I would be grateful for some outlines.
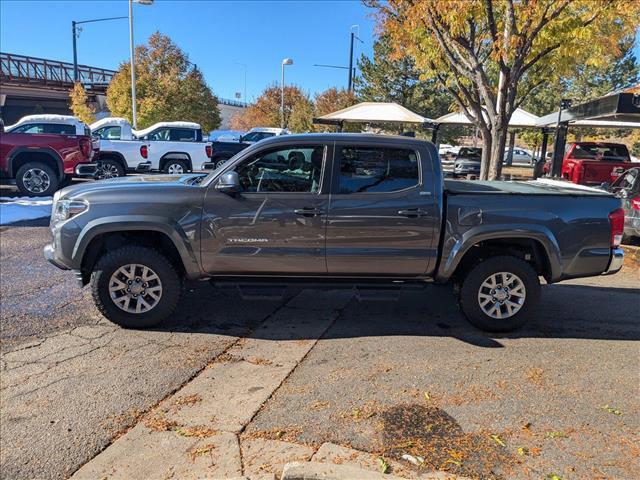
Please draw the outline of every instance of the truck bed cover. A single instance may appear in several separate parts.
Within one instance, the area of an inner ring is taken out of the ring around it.
[[[567,182],[553,181],[474,181],[456,180],[444,179],[444,189],[447,194],[518,194],[541,195],[563,195],[586,196],[611,196],[611,194],[605,191],[587,187],[580,186]]]

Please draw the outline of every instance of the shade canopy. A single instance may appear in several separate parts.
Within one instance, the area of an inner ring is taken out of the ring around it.
[[[576,105],[558,112],[554,112],[539,118],[537,125],[541,127],[555,127],[559,119],[561,123],[566,123],[571,127],[622,128],[640,128],[640,96],[631,93],[632,89],[628,92],[616,92],[587,102]]]
[[[314,123],[337,125],[343,123],[403,123],[432,124],[433,120],[422,116],[413,112],[402,106],[395,103],[371,102],[363,102],[338,111],[313,119]]]
[[[519,128],[536,127],[539,117],[518,107],[512,114],[508,127]],[[453,112],[440,117],[433,121],[440,125],[474,125],[463,112]],[[485,119],[487,118],[485,112],[484,114]]]

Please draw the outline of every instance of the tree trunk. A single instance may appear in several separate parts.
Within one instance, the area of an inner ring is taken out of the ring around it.
[[[502,165],[506,143],[507,137],[507,123],[491,131],[491,154],[487,179],[490,180],[499,180],[501,175]]]
[[[487,180],[490,167],[491,154],[492,146],[492,136],[490,130],[481,129],[482,144],[481,169],[480,176],[480,180]]]

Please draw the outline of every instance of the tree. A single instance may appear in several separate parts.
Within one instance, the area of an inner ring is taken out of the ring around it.
[[[353,92],[343,89],[339,89],[334,86],[324,91],[316,94],[314,100],[314,116],[318,117],[344,109],[357,103],[358,100]],[[314,126],[315,130],[319,132],[329,131],[333,131],[335,127],[320,124]],[[354,126],[344,125],[344,131],[356,131]]]
[[[175,121],[180,120],[198,122],[206,132],[216,128],[220,125],[220,115],[217,99],[206,83],[200,70],[188,60],[188,56],[168,37],[156,31],[149,39],[148,45],[138,45],[135,50],[136,68],[136,87],[138,122],[137,128],[144,128],[160,121]],[[132,120],[130,64],[124,61],[107,89],[107,105],[112,114]]]
[[[247,107],[244,112],[233,117],[231,121],[231,128],[239,130],[247,130],[254,127],[279,127],[281,123],[281,90],[279,86],[274,84],[266,88],[254,103]],[[313,106],[308,95],[295,85],[289,85],[284,88],[284,123],[292,132],[306,132],[311,130],[311,122],[313,114]]]
[[[70,107],[74,115],[86,124],[92,124],[95,120],[95,109],[90,105],[86,91],[80,82],[76,82],[70,93]]]
[[[412,56],[426,78],[435,78],[451,95],[470,121],[479,129],[483,140],[483,152],[481,178],[498,179],[506,141],[508,124],[514,110],[522,104],[530,93],[553,78],[559,78],[581,64],[596,67],[606,65],[618,52],[620,41],[635,34],[637,26],[638,0],[548,0],[526,1],[500,0],[451,0],[444,2],[437,0],[390,0],[384,3],[374,0],[364,0],[378,9],[382,30],[391,36],[396,54],[402,51]]]

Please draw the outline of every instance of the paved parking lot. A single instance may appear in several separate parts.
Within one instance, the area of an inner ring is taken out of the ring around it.
[[[256,442],[266,439],[288,442],[311,455],[324,441],[349,446],[391,460],[407,453],[424,458],[423,470],[441,469],[477,478],[544,478],[552,473],[564,479],[601,478],[639,479],[640,405],[638,400],[640,273],[629,266],[618,275],[543,287],[543,304],[535,323],[514,334],[490,337],[470,327],[455,308],[453,293],[447,286],[402,294],[399,302],[360,303],[337,292],[318,295],[305,291],[279,302],[243,301],[235,294],[215,292],[206,282],[191,286],[175,319],[152,331],[127,331],[114,327],[97,314],[87,294],[76,286],[72,276],[46,264],[40,251],[49,238],[45,221],[0,228],[1,346],[0,470],[6,478],[66,478],[97,455],[111,455],[143,426],[142,416],[172,394],[185,399],[190,392],[201,397],[192,414],[217,413],[206,418],[219,430],[232,431],[242,442],[240,473],[269,471],[269,466],[251,464]],[[267,391],[253,385],[251,375],[237,377],[226,400],[207,401],[207,388],[216,387],[218,369],[223,373],[232,366],[273,372]],[[241,390],[255,406],[228,413]],[[181,413],[167,410],[177,424],[190,422],[186,406]],[[250,365],[235,364],[234,350],[250,361]],[[186,468],[196,468],[197,462],[186,461]]]

